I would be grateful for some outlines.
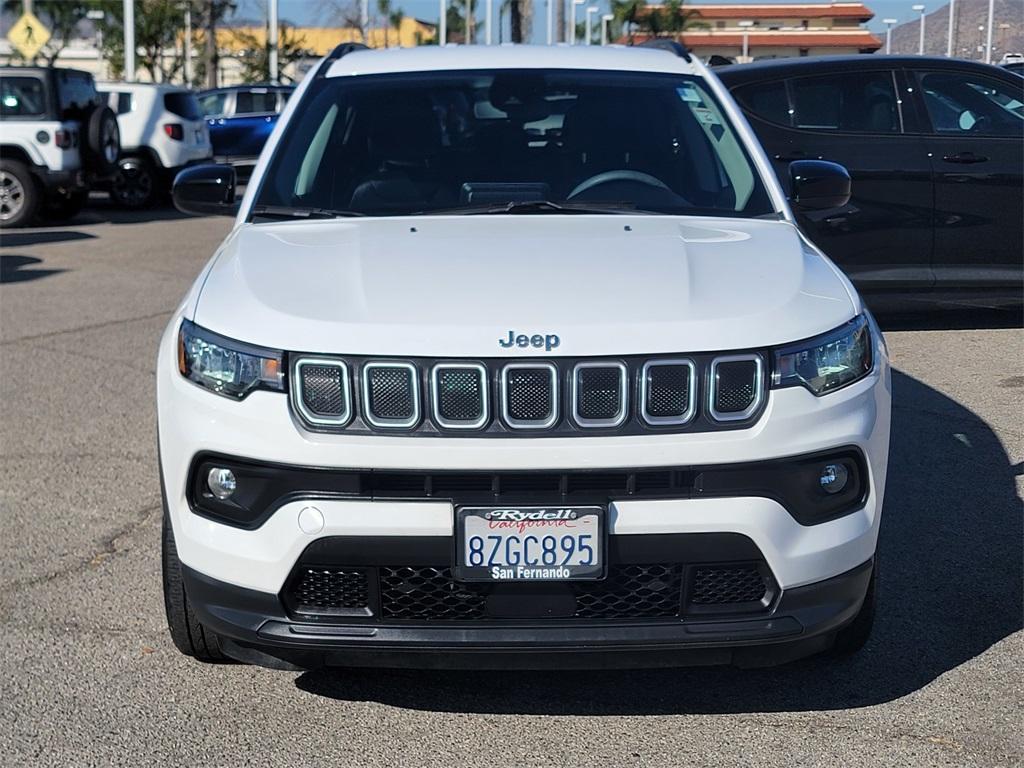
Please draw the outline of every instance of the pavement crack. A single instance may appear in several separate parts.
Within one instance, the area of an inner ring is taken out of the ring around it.
[[[33,335],[26,336],[0,341],[0,346],[7,346],[29,341],[57,337],[64,335],[94,330],[153,319],[170,315],[174,311],[171,309],[145,315],[102,322],[58,331],[54,331]]]
[[[116,554],[126,551],[127,547],[121,546],[121,541],[131,535],[148,521],[155,512],[162,509],[162,505],[157,502],[134,512],[131,520],[103,539],[98,548],[81,559],[55,571],[45,574],[14,581],[4,586],[4,598],[8,599],[19,591],[43,584],[47,584],[60,579],[78,574],[99,566]]]

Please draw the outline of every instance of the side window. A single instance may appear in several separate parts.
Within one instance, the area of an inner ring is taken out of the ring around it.
[[[46,111],[45,92],[42,81],[36,78],[28,77],[5,77],[0,79],[0,117],[32,117],[44,115]]]
[[[777,81],[754,83],[737,88],[734,95],[744,110],[766,121],[787,126],[791,124],[791,114],[784,80]]]
[[[131,93],[123,92],[116,93],[117,98],[116,105],[116,111],[118,115],[124,114],[132,111],[132,97]]]
[[[208,117],[219,116],[224,114],[226,99],[226,93],[222,92],[214,92],[204,94],[198,97],[199,108],[203,116]]]
[[[235,115],[252,114],[272,114],[276,112],[277,93],[273,92],[237,91]]]
[[[278,103],[276,111],[279,113],[283,111],[291,94],[291,91],[279,91],[278,94]]]
[[[918,72],[918,80],[931,124],[935,132],[942,134],[956,134],[1021,137],[1024,132],[1024,80],[1020,86],[1014,87],[996,79],[965,72]]]
[[[900,117],[891,73],[887,71],[875,71],[797,78],[790,81],[793,104],[793,126],[809,130],[866,133],[896,133],[900,131]]]

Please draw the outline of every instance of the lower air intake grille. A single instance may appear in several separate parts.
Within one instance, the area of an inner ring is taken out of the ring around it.
[[[357,609],[364,609],[361,613],[368,613],[368,579],[365,571],[327,568],[303,567],[295,576],[286,594],[289,609],[295,613],[349,615],[361,612]]]
[[[386,619],[453,620],[467,620],[483,617],[486,596],[479,590],[453,580],[450,567],[422,567],[406,566],[402,567],[383,567],[379,568],[382,605],[382,617]]]
[[[582,618],[637,618],[670,617],[679,615],[682,579],[680,566],[673,564],[650,564],[611,566],[607,579],[602,582],[578,582],[573,585],[577,603],[576,616]]]
[[[769,589],[764,577],[755,565],[737,567],[697,567],[693,573],[689,602],[698,605],[716,605],[753,602],[762,600]]]

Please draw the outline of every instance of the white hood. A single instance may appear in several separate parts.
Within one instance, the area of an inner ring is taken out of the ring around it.
[[[203,286],[194,319],[200,325],[225,336],[263,346],[296,351],[385,356],[475,357],[559,355],[574,356],[696,352],[766,347],[805,338],[841,325],[858,311],[845,281],[829,262],[805,247],[792,223],[780,221],[640,216],[519,215],[339,220],[241,226],[224,245]],[[557,335],[561,342],[556,350],[500,346],[511,330],[516,335]]]

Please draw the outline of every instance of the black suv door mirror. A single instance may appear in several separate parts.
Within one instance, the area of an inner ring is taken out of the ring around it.
[[[239,209],[239,203],[236,199],[236,172],[232,166],[221,164],[203,164],[184,169],[177,174],[172,187],[172,198],[175,205],[183,213],[199,215],[235,215]]]
[[[797,208],[808,210],[818,210],[842,207],[848,203],[851,195],[851,178],[846,168],[836,163],[820,160],[800,160],[790,163],[789,168],[791,183],[791,200]]]

